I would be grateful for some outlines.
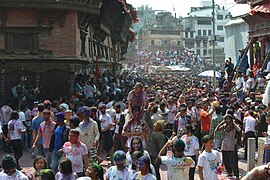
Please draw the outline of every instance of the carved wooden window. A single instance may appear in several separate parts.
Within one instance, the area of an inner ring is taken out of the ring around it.
[[[38,52],[38,38],[37,34],[33,33],[25,32],[14,31],[12,32],[6,32],[5,39],[5,50],[7,54],[16,54],[20,55],[37,54]]]

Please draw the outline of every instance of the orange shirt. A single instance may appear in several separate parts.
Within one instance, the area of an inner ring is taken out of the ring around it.
[[[200,113],[201,129],[201,131],[210,131],[211,120],[211,116],[208,116],[208,112],[203,110],[203,108]]]

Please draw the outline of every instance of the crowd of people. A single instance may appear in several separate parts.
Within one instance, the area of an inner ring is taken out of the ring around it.
[[[197,167],[200,179],[216,180],[225,168],[229,177],[240,178],[238,163],[238,149],[244,147],[245,152],[242,158],[247,159],[248,138],[266,137],[265,154],[264,163],[270,162],[270,115],[268,102],[263,104],[263,94],[266,88],[266,78],[261,74],[257,79],[251,71],[246,77],[242,71],[237,71],[235,79],[224,72],[217,82],[218,86],[215,90],[211,84],[213,80],[205,77],[199,77],[193,73],[177,74],[173,76],[164,74],[158,75],[141,76],[134,78],[128,74],[114,77],[105,75],[98,79],[91,75],[80,76],[76,79],[74,95],[70,98],[62,97],[58,100],[40,100],[31,104],[25,101],[20,102],[19,107],[14,107],[11,103],[7,103],[1,107],[0,115],[1,129],[1,147],[5,155],[2,160],[3,172],[0,173],[0,179],[7,179],[11,177],[19,179],[67,179],[108,179],[161,180],[160,168],[161,164],[167,165],[167,176],[169,180],[188,179],[194,179]],[[23,174],[20,159],[28,150],[32,154],[34,173]],[[108,168],[103,168],[104,154],[106,159],[111,161]],[[11,157],[9,153],[15,153]]]

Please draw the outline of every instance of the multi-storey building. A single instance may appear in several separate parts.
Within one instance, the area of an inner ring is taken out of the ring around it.
[[[10,89],[18,84],[22,76],[27,77],[26,85],[29,87],[41,87],[41,96],[50,99],[62,96],[68,96],[73,93],[75,77],[81,73],[85,74],[94,73],[97,61],[101,69],[111,69],[113,72],[120,69],[116,66],[126,52],[130,36],[129,29],[132,22],[132,18],[128,11],[131,6],[120,0],[92,0],[83,1],[75,0],[71,1],[67,0],[56,1],[48,0],[39,1],[33,0],[0,0],[0,64],[0,105],[11,97]]]
[[[213,32],[212,9],[212,1],[201,1],[201,7],[192,7],[188,17],[184,17],[182,20],[182,24],[184,29],[184,44],[187,49],[202,57],[208,54],[208,48],[210,45],[209,41],[213,38]],[[230,12],[223,7],[216,5],[215,8],[215,33],[217,42],[217,46],[224,49],[225,45],[224,40],[225,36],[225,32],[224,25],[230,20],[231,16]]]
[[[178,19],[172,16],[171,13],[167,12],[161,12],[157,14],[157,20],[155,24],[153,25],[144,26],[141,30],[141,34],[139,34],[138,41],[138,49],[143,50],[155,51],[156,50],[179,50],[179,51],[184,49],[183,42],[183,32]]]

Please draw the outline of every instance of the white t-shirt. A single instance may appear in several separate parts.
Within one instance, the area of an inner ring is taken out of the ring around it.
[[[22,129],[20,130],[25,131],[26,129],[26,128],[23,123],[24,122],[26,121],[26,117],[24,112],[20,111],[19,113],[18,111],[19,117],[18,121],[22,122]]]
[[[249,132],[250,131],[255,132],[256,120],[251,116],[246,116],[248,117],[244,117],[243,122],[245,125],[245,133]]]
[[[264,82],[265,84],[264,79],[265,78],[260,77],[259,76],[257,80],[258,82],[258,86],[260,87],[264,87]]]
[[[17,120],[12,120],[8,122],[8,127],[10,130],[10,139],[12,140],[21,139],[21,135],[18,130],[21,129],[22,129],[22,122],[21,122]]]
[[[219,152],[215,150],[211,150],[211,153],[204,151],[199,155],[198,162],[197,166],[203,167],[203,175],[204,179],[211,180],[218,180],[218,174],[216,174],[216,172],[218,165],[221,161],[219,156]]]
[[[120,171],[121,170],[118,170],[116,166],[111,166],[105,174],[105,176],[106,176],[108,180],[131,180],[132,178],[132,173],[130,169],[129,171],[129,169],[125,167],[124,169]]]
[[[255,87],[255,83],[254,78],[249,78],[247,81],[247,88],[249,89],[253,89]]]
[[[242,88],[240,88],[242,84],[243,85],[244,81],[243,77],[239,77],[237,78],[236,87],[237,89],[239,89],[239,92],[240,90],[243,90],[243,86],[242,86]],[[240,89],[239,89],[240,88]]]
[[[104,132],[102,130],[105,128],[111,127],[109,126],[113,123],[112,120],[111,116],[109,114],[105,113],[106,114],[100,114],[99,119],[101,123],[100,126],[101,124],[101,131]]]
[[[146,175],[141,175],[141,173],[139,172],[137,172],[133,175],[132,180],[156,180],[156,178],[153,174],[149,173]]]
[[[71,142],[66,142],[63,146],[63,152],[65,153],[66,157],[70,159],[72,163],[72,167],[74,172],[79,173],[83,172],[83,155],[87,155],[88,153],[87,146],[83,143],[77,143],[76,145],[69,143]]]
[[[179,180],[179,177],[181,177],[181,180],[189,180],[189,171],[190,167],[194,167],[195,165],[195,163],[192,158],[188,157],[184,157],[180,158],[175,157],[161,156],[161,162],[166,165],[167,165],[168,168],[167,173],[167,179],[172,180]]]
[[[156,172],[154,167],[151,163],[150,165],[150,168],[152,172],[151,174],[156,177]],[[132,169],[132,165],[131,164],[128,168],[132,170],[133,177],[135,173],[140,172],[140,170],[138,168],[135,170]]]
[[[181,140],[183,140],[185,144],[185,149],[184,154],[187,156],[191,156],[196,155],[196,150],[199,150],[199,142],[197,137],[193,135],[189,137],[187,135],[183,135],[181,138]]]
[[[16,170],[16,171],[12,176],[8,176],[7,174],[2,171],[1,173],[0,171],[0,179],[3,180],[28,180],[28,178],[25,174],[20,171]]]

